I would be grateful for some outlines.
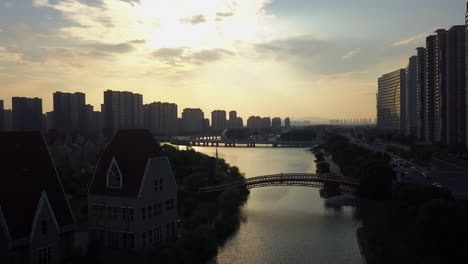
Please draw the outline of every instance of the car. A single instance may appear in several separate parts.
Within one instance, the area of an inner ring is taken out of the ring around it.
[[[432,177],[426,172],[424,172],[421,174],[425,177],[423,178],[429,179]]]
[[[443,185],[439,184],[441,183],[434,182],[432,185],[435,187],[440,188],[444,188]]]

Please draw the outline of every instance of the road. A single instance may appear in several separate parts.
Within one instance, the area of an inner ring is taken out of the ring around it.
[[[468,170],[461,167],[452,165],[443,161],[435,159],[431,162],[431,168],[426,168],[419,166],[392,153],[385,151],[381,145],[373,145],[365,143],[359,142],[358,145],[374,152],[382,152],[387,154],[392,158],[392,162],[394,165],[394,169],[397,173],[401,172],[400,182],[405,183],[431,185],[438,183],[452,192],[455,199],[468,199]],[[425,173],[428,177],[424,177]]]

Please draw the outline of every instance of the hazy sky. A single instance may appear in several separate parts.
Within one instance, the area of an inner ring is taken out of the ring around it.
[[[86,93],[88,103],[99,109],[103,99],[103,91],[108,89],[133,91],[144,94],[144,102],[165,101],[177,103],[180,111],[187,107],[201,107],[206,113],[216,109],[237,110],[241,116],[259,115],[287,117],[362,118],[375,116],[375,93],[377,89],[377,78],[384,73],[405,67],[409,56],[415,54],[415,48],[424,44],[424,38],[436,28],[446,28],[456,24],[464,24],[465,0],[187,0],[0,0],[0,97],[9,109],[12,96],[42,97],[45,111],[52,110],[52,93],[56,91],[72,92],[79,91]]]

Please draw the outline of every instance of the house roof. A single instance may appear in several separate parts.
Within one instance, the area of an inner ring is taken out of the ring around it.
[[[73,217],[60,182],[43,137],[40,132],[10,132],[8,133],[0,133],[0,167],[2,171],[0,175],[2,179],[0,186],[0,205],[3,211],[6,223],[12,239],[18,239],[30,235],[34,216],[41,196],[42,190],[46,192],[57,219],[59,226],[63,227],[74,223]]]
[[[160,147],[148,130],[121,130],[114,136],[101,155],[89,192],[91,194],[131,197],[137,197],[140,186],[145,172],[148,159],[162,156],[162,152]],[[114,157],[122,175],[122,189],[110,189],[106,187],[106,182],[107,172]]]

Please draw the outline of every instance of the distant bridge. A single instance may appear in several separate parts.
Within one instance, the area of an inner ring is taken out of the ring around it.
[[[254,177],[239,181],[236,181],[228,184],[205,187],[197,190],[194,192],[206,193],[222,191],[234,187],[245,187],[249,189],[276,186],[300,186],[307,187],[322,188],[327,184],[338,185],[338,189],[342,192],[354,193],[359,185],[359,181],[357,179],[345,177],[339,177],[332,174],[319,174],[321,175],[310,173],[280,173],[282,174],[277,174]],[[178,186],[179,190],[188,191],[186,186]]]
[[[174,139],[171,140],[171,144],[177,145],[196,146],[205,146],[228,147],[236,147],[240,146],[249,147],[255,147],[258,145],[270,145],[274,147],[284,146],[285,147],[311,147],[321,143],[321,140],[309,141],[289,141],[267,140],[258,139],[236,140],[224,140],[217,138],[205,138],[196,138]]]

